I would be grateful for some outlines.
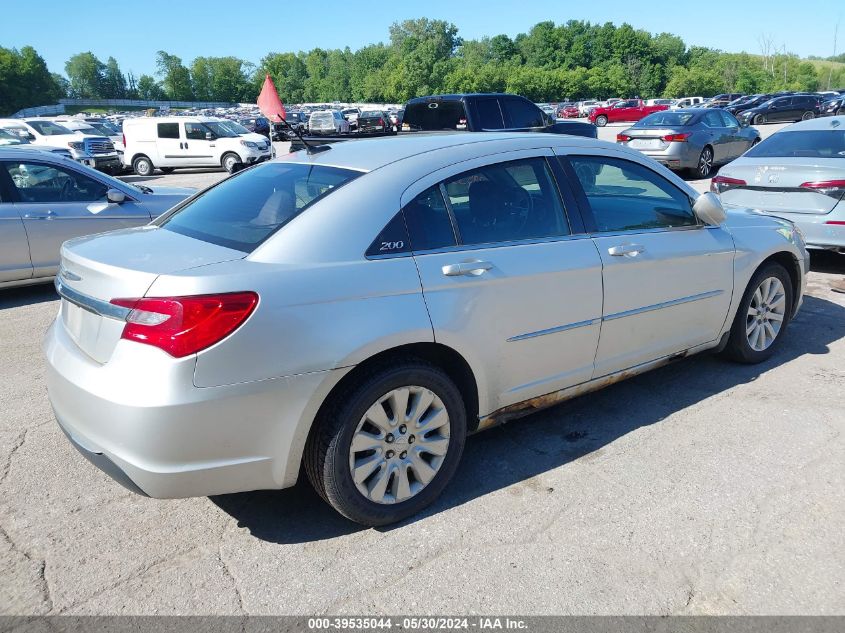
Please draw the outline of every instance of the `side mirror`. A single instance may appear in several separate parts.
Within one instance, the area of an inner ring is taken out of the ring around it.
[[[693,210],[697,217],[706,224],[713,226],[717,226],[723,223],[726,219],[726,213],[717,195],[711,192],[707,192],[700,195],[695,202],[693,206]]]
[[[210,132],[206,132],[205,137],[205,139],[209,141],[214,140],[215,140],[216,137]]]
[[[108,189],[106,194],[108,203],[121,204],[126,201],[126,195],[120,190],[113,188]]]

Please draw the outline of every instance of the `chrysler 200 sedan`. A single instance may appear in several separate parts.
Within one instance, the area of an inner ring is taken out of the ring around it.
[[[355,141],[310,154],[303,151],[245,170],[166,213],[146,227],[69,241],[62,247],[61,310],[45,337],[48,391],[59,425],[83,455],[131,489],[152,497],[181,497],[289,487],[296,482],[302,464],[317,492],[344,516],[368,526],[390,523],[416,513],[437,498],[455,473],[468,434],[699,351],[716,349],[741,362],[761,362],[777,349],[802,299],[808,260],[800,233],[789,222],[739,211],[727,217],[714,193],[698,194],[674,174],[635,151],[583,137],[501,132]]]

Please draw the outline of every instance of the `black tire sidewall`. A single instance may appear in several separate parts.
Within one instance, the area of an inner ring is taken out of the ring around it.
[[[395,522],[419,512],[437,498],[454,475],[461,457],[466,437],[466,414],[460,392],[444,372],[428,364],[410,364],[384,370],[366,380],[348,396],[347,402],[336,409],[335,432],[322,465],[324,493],[331,505],[349,519],[370,526],[382,525]],[[403,502],[394,504],[378,504],[365,498],[356,487],[349,466],[349,451],[353,435],[361,418],[377,399],[394,389],[410,385],[424,387],[433,391],[443,402],[450,417],[450,443],[444,462],[432,481],[415,496]]]
[[[232,164],[232,168],[238,162],[240,162],[240,157],[232,152],[228,152],[222,156],[221,161],[221,165],[227,173],[232,173],[232,169],[229,169],[226,164],[230,157],[235,157],[235,161]]]
[[[762,362],[770,358],[780,345],[791,318],[794,302],[792,282],[786,269],[779,264],[772,262],[759,269],[754,275],[748,285],[738,307],[732,327],[729,342],[725,352],[732,358],[740,362],[752,364]],[[767,349],[760,351],[754,350],[748,342],[746,331],[747,314],[753,294],[763,281],[769,277],[777,277],[784,286],[787,304],[782,325],[775,340]]]

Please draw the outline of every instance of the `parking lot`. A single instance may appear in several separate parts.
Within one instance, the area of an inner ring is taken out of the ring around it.
[[[689,358],[469,439],[456,480],[432,507],[407,522],[381,529],[365,529],[342,518],[321,501],[303,478],[294,489],[167,501],[152,500],[129,493],[90,465],[73,449],[55,423],[45,391],[40,339],[59,307],[51,286],[2,291],[0,300],[0,559],[5,579],[0,585],[0,614],[371,614],[375,613],[666,614],[839,614],[845,585],[845,402],[845,295],[832,292],[831,285],[845,277],[845,256],[824,253],[814,256],[805,303],[776,356],[761,365],[735,365],[710,355]],[[206,186],[227,175],[221,170],[187,170],[143,179],[149,185]],[[599,129],[600,138],[612,141],[622,125]],[[764,136],[782,126],[762,126]],[[709,181],[692,181],[704,191]]]

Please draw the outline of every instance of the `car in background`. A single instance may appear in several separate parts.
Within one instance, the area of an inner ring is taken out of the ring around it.
[[[69,159],[74,159],[68,148],[46,146],[33,144],[25,137],[0,128],[0,150],[5,149],[28,150],[33,151],[46,152],[65,157]]]
[[[222,167],[231,174],[239,164],[252,165],[271,158],[271,148],[259,148],[257,144],[243,139],[236,133],[219,125],[219,119],[201,116],[174,116],[170,117],[141,117],[124,121],[123,128],[126,148],[124,158],[126,165],[131,166],[138,176],[151,176],[157,167],[167,174],[178,168]]]
[[[576,118],[580,117],[580,113],[579,109],[575,104],[571,103],[566,103],[568,104],[563,104],[558,113],[559,118]]]
[[[270,133],[270,121],[264,117],[247,117],[238,119],[238,123],[240,124],[252,132],[264,135],[265,137],[269,137]]]
[[[235,121],[228,119],[218,118],[220,119],[208,121],[207,125],[211,128],[213,132],[219,136],[223,136],[222,127],[241,137],[244,141],[253,143],[256,149],[262,151],[270,149],[270,141],[264,136],[250,131],[246,128]]]
[[[818,96],[807,94],[794,94],[777,96],[744,111],[737,117],[742,121],[757,125],[780,122],[792,122],[812,119],[820,114],[820,100]]]
[[[598,106],[599,102],[595,100],[584,100],[586,101],[581,101],[576,104],[579,110],[579,116],[583,118],[588,117],[591,109]]]
[[[712,108],[721,108],[744,96],[742,93],[725,93],[723,94],[719,94],[707,100],[706,104],[702,104],[703,107]]]
[[[630,99],[623,101],[619,101],[608,107],[598,107],[593,109],[589,115],[589,121],[598,127],[602,127],[612,122],[628,122],[637,121],[654,112],[668,110],[668,105],[658,105],[648,106],[640,99]]]
[[[698,352],[719,348],[738,362],[759,363],[775,355],[802,302],[809,262],[798,233],[785,221],[740,212],[727,217],[716,195],[701,192],[636,151],[577,136],[497,132],[429,135],[342,142],[316,154],[294,153],[236,174],[144,227],[64,243],[57,287],[62,305],[44,340],[46,386],[56,419],[71,444],[131,491],[160,499],[291,487],[303,472],[323,498],[346,518],[371,527],[401,521],[435,502],[458,470],[467,435],[550,406]],[[72,478],[67,460],[57,465],[57,477]],[[484,475],[462,471],[463,479]]]
[[[773,98],[775,95],[768,93],[763,93],[741,97],[726,105],[724,109],[735,116],[739,116],[740,113],[753,108]]]
[[[799,122],[781,130],[756,145],[740,158],[721,169],[711,182],[711,191],[719,194],[726,208],[748,208],[763,213],[790,220],[803,232],[808,248],[827,249],[845,253],[845,117],[839,116]]]
[[[616,135],[617,143],[641,152],[673,170],[691,170],[696,178],[709,178],[715,166],[726,163],[740,156],[761,139],[759,133],[755,128],[740,125],[734,116],[721,109],[694,108],[653,113]]]
[[[675,106],[676,100],[672,99],[660,98],[655,98],[653,99],[649,99],[645,101],[645,104],[649,106],[658,105],[665,105],[671,108],[674,104]]]
[[[364,110],[358,115],[357,122],[357,130],[359,134],[363,134],[375,132],[396,132],[390,123],[389,118],[382,110]]]
[[[40,283],[51,280],[58,270],[60,246],[63,242],[76,237],[145,224],[194,193],[193,189],[154,188],[132,185],[113,178],[70,159],[47,151],[28,151],[12,146],[0,148],[0,226],[0,288]]]
[[[304,131],[307,129],[308,117],[306,113],[299,111],[291,111],[286,113],[286,122],[293,128],[300,131]]]
[[[342,110],[341,113],[342,117],[347,121],[348,121],[350,129],[357,129],[357,120],[361,112],[360,108],[354,107],[356,108],[347,108]]]
[[[839,94],[838,95],[827,100],[821,103],[819,115],[824,117],[831,116],[838,116],[845,115],[845,95]]]
[[[399,131],[402,127],[403,120],[405,111],[401,109],[389,112],[389,119],[394,131]]]
[[[26,118],[24,119],[0,119],[0,127],[25,138],[35,145],[50,147],[67,147],[74,159],[81,163],[102,171],[112,171],[120,165],[117,153],[113,145],[109,139],[100,135],[92,136],[70,130],[46,118]]]
[[[113,175],[121,173],[124,168],[123,160],[124,148],[122,133],[116,133],[111,127],[101,128],[80,118],[66,118],[58,117],[53,120],[57,123],[70,130],[88,136],[106,136],[111,142],[117,154],[119,163],[110,167],[102,170]]]
[[[351,127],[350,122],[337,110],[324,110],[313,112],[309,117],[307,129],[310,134],[320,135],[321,134],[349,134]],[[357,122],[358,112],[356,108],[355,117]]]
[[[696,107],[700,106],[704,102],[704,98],[699,96],[694,96],[690,97],[682,97],[676,100],[675,104],[672,107],[672,109],[682,109]]]

